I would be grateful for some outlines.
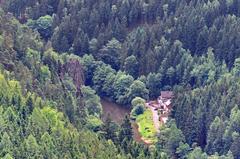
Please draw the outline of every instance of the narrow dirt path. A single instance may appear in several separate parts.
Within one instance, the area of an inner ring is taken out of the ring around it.
[[[160,125],[158,111],[153,109],[155,108],[151,106],[147,103],[146,102],[146,106],[151,110],[153,115],[153,119],[154,125],[158,133],[159,133],[160,129],[159,131],[160,128]]]

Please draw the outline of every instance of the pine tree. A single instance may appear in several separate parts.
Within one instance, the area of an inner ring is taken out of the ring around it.
[[[210,126],[210,128],[208,132],[207,143],[206,147],[206,151],[210,154],[214,154],[215,152],[222,153],[223,151],[222,152],[223,146],[223,141],[222,139],[225,128],[225,126],[222,120],[218,117],[217,116]]]
[[[22,157],[27,158],[37,158],[41,159],[44,157],[41,154],[39,145],[38,144],[35,137],[31,135],[29,135],[28,138],[26,138],[22,146],[22,152],[25,152],[23,153],[22,153]]]
[[[132,128],[129,116],[127,115],[126,115],[123,121],[123,122],[120,127],[119,135],[118,138],[119,136],[119,141],[122,142],[124,141],[124,138],[126,143],[127,141],[127,143],[131,141],[133,139],[133,135]]]
[[[34,106],[32,96],[29,96],[26,102],[27,112],[29,114],[31,114],[34,108]]]
[[[14,159],[10,154],[6,154],[3,158],[4,159]]]
[[[104,135],[107,140],[110,139],[114,142],[116,143],[117,141],[117,133],[116,135],[117,129],[117,125],[111,120],[109,115],[108,115],[103,126],[102,130],[104,133]]]
[[[239,152],[240,144],[240,134],[238,133],[234,133],[233,136],[233,142],[230,148],[230,150],[232,153],[235,159],[240,159],[240,150]]]
[[[50,135],[46,132],[42,135],[40,145],[41,143],[41,150],[44,158],[54,158],[54,157],[56,154],[55,150],[55,146]]]
[[[0,145],[0,156],[2,156],[2,157],[8,154],[9,155],[13,154],[13,149],[14,147],[7,132],[4,132],[4,133],[1,140]]]

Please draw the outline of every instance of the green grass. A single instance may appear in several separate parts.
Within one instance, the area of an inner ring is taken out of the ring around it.
[[[155,128],[154,123],[152,117],[152,113],[150,109],[146,109],[144,113],[138,116],[137,115],[136,121],[139,127],[139,131],[143,139],[143,140],[150,141],[152,143],[153,143],[157,141],[157,135],[156,137],[157,132]]]

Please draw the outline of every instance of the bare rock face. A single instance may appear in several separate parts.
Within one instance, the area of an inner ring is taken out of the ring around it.
[[[84,83],[84,74],[83,67],[80,63],[79,60],[75,59],[70,59],[69,61],[62,66],[61,73],[61,79],[63,79],[64,75],[67,74],[73,79],[73,82],[77,90],[78,95],[81,91],[81,87]]]

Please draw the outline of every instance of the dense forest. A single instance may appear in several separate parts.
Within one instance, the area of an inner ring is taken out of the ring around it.
[[[5,159],[18,158],[66,158],[133,159],[165,159],[169,158],[192,159],[240,159],[240,26],[240,1],[234,0],[97,0],[0,0],[0,157]],[[114,122],[109,118],[102,120],[103,110],[100,99],[107,98],[113,102],[124,106],[136,112],[141,112],[143,108],[133,102],[137,98],[147,100],[157,98],[162,90],[170,90],[174,92],[173,109],[170,118],[166,124],[161,127],[155,143],[150,146],[134,141],[130,117],[126,116],[120,125]]]

